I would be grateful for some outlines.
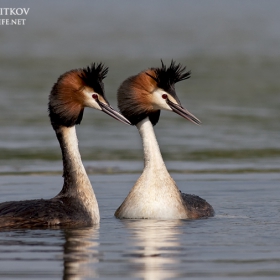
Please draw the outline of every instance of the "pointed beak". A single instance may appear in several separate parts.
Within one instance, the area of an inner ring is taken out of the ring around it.
[[[111,106],[104,103],[98,100],[96,100],[104,113],[105,113],[117,120],[125,124],[131,125],[130,121],[128,120],[122,115],[111,107]]]
[[[173,111],[174,112],[186,119],[198,125],[201,124],[201,121],[192,114],[187,110],[180,105],[176,104],[172,102],[167,98],[166,103],[167,101],[167,103]]]

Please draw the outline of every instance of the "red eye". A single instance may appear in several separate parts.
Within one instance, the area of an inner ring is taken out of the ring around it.
[[[98,99],[98,95],[96,94],[92,94],[92,98],[97,100]]]
[[[169,98],[168,97],[167,94],[162,94],[162,98],[165,99]]]

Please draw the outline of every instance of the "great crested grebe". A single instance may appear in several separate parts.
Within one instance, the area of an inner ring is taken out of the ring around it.
[[[124,201],[115,213],[116,218],[153,219],[193,219],[214,216],[214,211],[212,206],[203,199],[197,196],[181,193],[167,170],[161,155],[159,147],[154,133],[153,126],[158,122],[161,109],[175,112],[181,116],[196,124],[200,124],[199,120],[182,106],[175,92],[175,83],[190,78],[190,72],[185,72],[185,66],[184,68],[179,64],[176,65],[172,60],[168,69],[164,64],[159,68],[151,68],[127,79],[123,82],[118,90],[118,105],[121,113],[134,125],[138,128],[143,143],[144,155],[144,169],[142,174],[133,187]]]
[[[60,76],[54,85],[49,96],[49,102],[48,107],[50,120],[59,142],[62,153],[64,182],[63,187],[59,194],[53,198],[45,200],[43,199],[5,202],[0,204],[0,228],[7,227],[18,228],[25,227],[30,228],[35,227],[58,226],[85,226],[99,223],[100,219],[98,204],[89,179],[82,162],[78,147],[78,142],[76,134],[75,125],[80,123],[82,120],[84,108],[88,107],[103,111],[112,117],[126,124],[130,124],[130,122],[110,106],[104,94],[103,81],[109,69],[101,64],[93,64],[89,67],[81,69],[77,69],[67,72]]]

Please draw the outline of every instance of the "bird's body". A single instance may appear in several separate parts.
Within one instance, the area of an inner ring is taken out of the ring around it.
[[[25,227],[48,226],[54,226],[61,225],[66,226],[79,225],[89,225],[98,223],[100,219],[98,205],[94,192],[81,160],[75,129],[75,126],[69,127],[60,126],[56,131],[57,137],[60,143],[62,149],[64,172],[64,183],[62,191],[55,197],[47,200],[43,199],[20,201],[5,202],[0,204],[0,227]]]
[[[187,214],[183,205],[181,195],[174,181],[167,170],[160,153],[159,147],[156,139],[152,125],[148,118],[146,118],[137,124],[137,128],[138,128],[143,141],[144,157],[144,169],[141,175],[120,208],[116,212],[116,216],[122,218],[138,218],[171,219],[176,216],[179,219],[187,218]]]
[[[112,109],[106,100],[104,95],[102,79],[105,78],[108,68],[104,69],[102,64],[97,65],[93,64],[91,68],[74,70],[67,72],[60,77],[51,91],[49,105],[49,112],[51,123],[55,131],[62,152],[64,184],[60,193],[55,198],[20,201],[15,201],[0,203],[0,228],[24,228],[64,226],[70,227],[81,226],[87,226],[99,223],[100,219],[98,204],[92,187],[82,162],[78,147],[75,125],[81,123],[83,112],[85,106],[100,110],[123,122],[130,124],[127,120],[117,112]]]
[[[212,206],[203,199],[197,196],[181,193],[175,182],[170,175],[165,165],[155,136],[153,127],[158,121],[161,109],[171,110],[188,119],[196,123],[201,123],[198,119],[180,105],[179,100],[176,95],[174,86],[175,82],[189,77],[189,73],[182,73],[183,69],[171,62],[171,66],[167,70],[163,64],[162,68],[150,69],[128,79],[119,87],[118,96],[119,107],[123,115],[131,121],[138,129],[142,139],[144,154],[144,170],[124,201],[115,213],[116,218],[149,219],[193,219],[214,216],[214,211]]]
[[[95,208],[95,216],[86,209],[82,203],[77,202],[77,199],[73,198],[55,198],[49,199],[40,199],[20,201],[14,201],[1,203],[0,208],[1,215],[0,218],[1,228],[25,228],[48,227],[62,227],[90,226],[99,222],[99,213]]]

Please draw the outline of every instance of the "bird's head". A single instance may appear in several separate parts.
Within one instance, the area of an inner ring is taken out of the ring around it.
[[[190,71],[186,72],[184,67],[172,61],[168,68],[161,60],[162,64],[160,68],[150,68],[137,74],[139,75],[132,76],[125,80],[118,89],[118,105],[121,112],[133,125],[135,125],[148,116],[153,125],[154,125],[158,122],[160,114],[160,110],[165,110],[172,111],[194,123],[200,124],[200,121],[186,109],[182,107],[175,90],[175,84],[180,81],[190,78]]]
[[[112,108],[105,96],[103,80],[108,72],[108,68],[101,63],[97,64],[93,64],[85,68],[72,70],[65,73],[58,78],[51,91],[49,98],[49,114],[51,122],[53,126],[64,126],[68,127],[73,126],[76,124],[80,124],[83,117],[83,112],[85,107],[88,107],[103,111],[112,117],[126,124],[130,124],[130,122],[119,113]]]

